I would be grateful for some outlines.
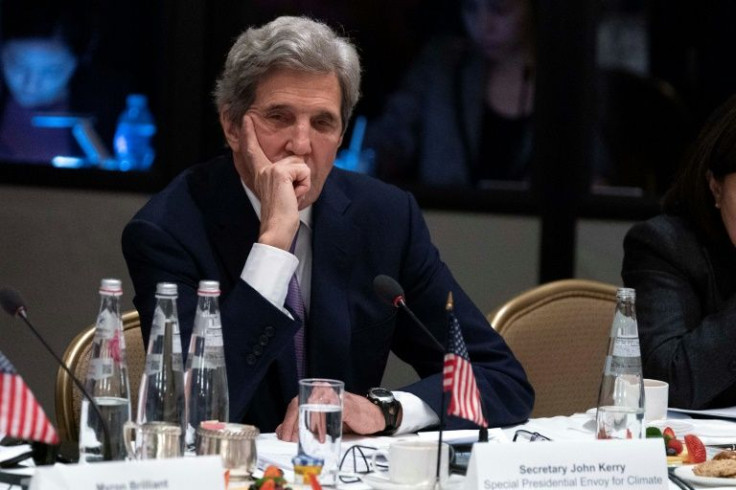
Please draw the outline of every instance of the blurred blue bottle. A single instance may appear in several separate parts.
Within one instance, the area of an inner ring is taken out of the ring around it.
[[[143,171],[150,169],[154,159],[155,153],[152,143],[153,136],[156,132],[156,126],[152,115],[149,110],[146,96],[141,94],[128,94],[126,101],[126,107],[119,117],[114,139],[114,148],[118,166],[117,170],[126,171],[132,170]]]

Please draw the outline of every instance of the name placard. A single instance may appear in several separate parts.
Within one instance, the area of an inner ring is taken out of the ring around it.
[[[52,467],[38,467],[31,480],[30,490],[162,490],[194,488],[224,490],[225,484],[222,462],[220,456],[199,456],[193,457],[135,461],[106,462],[74,465],[56,465]]]
[[[579,490],[620,488],[650,490],[667,489],[669,485],[665,449],[661,439],[640,439],[634,440],[546,441],[541,442],[500,444],[477,443],[473,446],[465,483],[465,490],[498,490],[573,489]]]

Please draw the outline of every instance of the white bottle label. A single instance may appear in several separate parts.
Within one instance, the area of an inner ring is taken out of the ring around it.
[[[91,359],[89,364],[88,377],[97,380],[105,379],[111,377],[113,373],[114,366],[112,358],[99,358],[95,359]]]
[[[97,319],[95,334],[95,339],[102,340],[108,340],[113,338],[116,326],[117,326],[118,322],[117,316],[106,310],[104,310],[99,315]]]
[[[613,356],[622,357],[640,357],[640,349],[638,336],[624,336],[620,335],[614,340],[613,352]]]
[[[224,346],[223,340],[223,336],[221,334],[219,335],[207,335],[205,340],[206,344],[207,347],[220,348]]]
[[[145,371],[147,375],[151,375],[156,374],[161,372],[162,368],[162,354],[149,354],[146,359]]]
[[[181,353],[176,353],[176,352],[172,354],[171,361],[171,366],[173,371],[183,371],[183,364],[182,357]]]
[[[224,355],[221,349],[213,348],[206,346],[205,349],[206,355],[205,353],[204,367],[207,369],[216,369],[225,367],[225,362]]]

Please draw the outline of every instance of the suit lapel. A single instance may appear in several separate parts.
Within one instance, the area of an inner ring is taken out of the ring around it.
[[[233,288],[240,276],[243,266],[253,244],[257,240],[260,223],[247,197],[231,157],[224,157],[206,165],[193,174],[192,193],[204,215],[205,225],[221,275],[220,279],[222,290],[227,291]]]
[[[355,257],[357,235],[350,220],[348,211],[350,200],[339,186],[335,173],[341,171],[333,170],[318,201],[314,204],[312,287],[309,324],[307,330],[307,347],[309,376],[341,379],[348,383],[346,377],[350,343],[351,319],[349,308],[349,280]]]

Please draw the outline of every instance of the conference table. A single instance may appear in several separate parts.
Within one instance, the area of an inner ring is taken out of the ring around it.
[[[500,429],[490,429],[489,434],[489,443],[510,444],[537,444],[537,442],[512,442],[515,433],[521,429],[531,433],[538,433],[554,441],[581,441],[594,439],[595,427],[594,410],[572,415],[532,419],[521,425]],[[661,428],[671,426],[679,436],[688,433],[693,433],[699,436],[706,446],[718,444],[730,444],[736,442],[736,420],[691,418],[686,414],[670,411],[667,420],[647,424]],[[277,440],[274,434],[261,434],[257,440],[258,462],[256,475],[267,466],[272,464],[284,468],[286,479],[293,482],[293,474],[290,470],[291,457],[296,454],[297,444]],[[343,438],[342,447],[343,453],[355,445],[363,445],[381,449],[385,449],[396,440],[423,438],[437,441],[438,432],[422,432],[422,433],[396,436],[362,437],[347,435]],[[443,441],[451,443],[465,443],[477,440],[478,430],[443,432]],[[361,480],[356,479],[348,483],[339,482],[338,487],[352,490],[388,490]],[[452,475],[446,485],[446,490],[462,490],[464,483],[464,476]],[[231,481],[228,490],[238,490],[247,489],[249,485]],[[723,487],[736,485],[736,479],[726,482]],[[674,483],[670,482],[670,489],[680,490]],[[696,489],[707,487],[697,484],[691,484]],[[708,448],[711,455],[718,451],[714,448]],[[0,488],[21,488],[17,486],[2,487],[0,484]],[[709,485],[709,489],[718,488]],[[291,486],[297,490],[299,486]]]
[[[529,438],[523,438],[523,442],[512,442],[516,432],[522,429],[528,434],[540,434],[553,441],[584,441],[594,439],[595,429],[595,409],[573,415],[531,419],[526,424],[500,429],[491,429],[489,433],[489,443],[514,444],[539,443],[529,442]],[[699,436],[706,446],[736,443],[736,420],[693,418],[681,412],[668,411],[668,419],[647,424],[661,429],[667,426],[671,427],[680,438],[689,432]],[[274,464],[285,469],[287,478],[291,477],[288,470],[290,457],[296,453],[296,444],[278,441],[273,434],[263,434],[257,441],[259,457],[259,471],[269,464]],[[385,449],[393,442],[400,439],[422,438],[434,440],[438,438],[437,432],[423,432],[416,434],[388,437],[363,437],[347,436],[343,439],[342,448],[343,453],[356,444]],[[463,443],[477,440],[478,430],[452,431],[443,433],[443,440],[452,443]],[[394,490],[378,487],[362,481],[348,484],[339,484],[338,487],[353,490]],[[447,486],[447,490],[462,490],[464,483],[464,476],[452,475]],[[708,447],[709,457],[720,450]],[[723,487],[736,485],[736,479],[732,479]],[[670,481],[670,489],[679,490],[678,486]],[[703,485],[693,484],[693,488],[707,488]]]

